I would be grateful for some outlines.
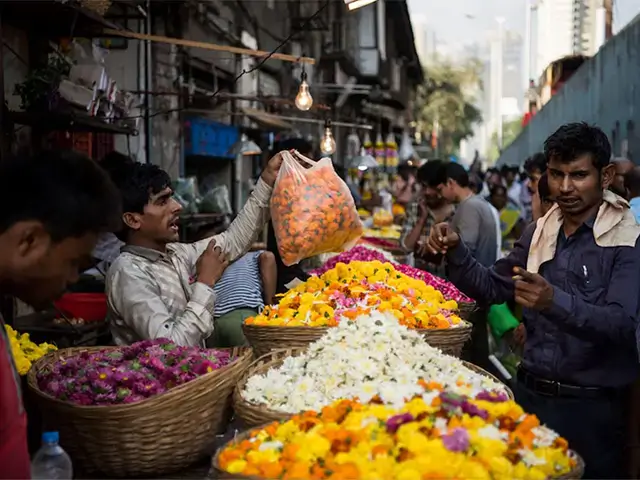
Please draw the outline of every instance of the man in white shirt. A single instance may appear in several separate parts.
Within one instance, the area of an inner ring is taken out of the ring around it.
[[[111,266],[107,275],[108,316],[114,341],[121,346],[145,339],[168,338],[180,345],[203,345],[213,332],[216,295],[214,288],[229,263],[247,252],[259,235],[268,219],[270,196],[283,159],[278,153],[269,162],[246,204],[226,231],[221,234],[190,244],[178,242],[180,204],[174,200],[170,177],[155,165],[136,163],[118,185],[123,198],[123,229],[117,234],[126,244],[121,254]]]

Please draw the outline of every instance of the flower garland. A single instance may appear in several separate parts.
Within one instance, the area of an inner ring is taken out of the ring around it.
[[[91,353],[87,352],[61,359],[52,366],[39,372],[37,377],[40,390],[58,399],[81,405],[105,405],[135,403],[159,394],[220,368],[230,363],[232,359],[227,351],[178,346],[166,339],[141,341],[120,349],[106,349]]]
[[[395,265],[397,271],[414,278],[424,281],[427,284],[440,291],[446,299],[454,300],[458,303],[469,303],[474,301],[456,288],[451,282],[420,269],[411,266],[402,264]]]
[[[426,329],[442,329],[455,328],[466,325],[454,312],[458,307],[454,300],[445,300],[442,293],[420,280],[414,279],[397,271],[391,263],[355,261],[347,265],[340,263],[333,269],[329,270],[319,277],[312,277],[286,293],[277,305],[266,306],[260,315],[246,319],[246,324],[263,325],[325,327],[337,325],[340,318],[354,319],[373,310],[392,313],[402,324],[411,328]]]
[[[576,458],[569,452],[566,440],[540,424],[536,416],[526,414],[516,403],[485,392],[469,397],[435,389],[415,398],[399,408],[372,403],[367,404],[342,399],[316,412],[308,411],[283,423],[274,423],[250,433],[250,438],[231,443],[218,456],[219,467],[232,474],[251,475],[272,479],[386,479],[418,480],[429,479],[544,480],[569,473],[576,466]]]
[[[310,271],[309,274],[319,276],[336,267],[338,263],[348,264],[354,261],[376,261],[393,263],[394,259],[393,255],[379,250],[368,247],[358,245],[344,252],[335,255],[330,258],[319,268]]]
[[[482,391],[491,391],[497,394],[506,395],[504,386],[465,367],[459,359],[444,354],[439,350],[428,345],[418,333],[400,325],[392,315],[375,312],[358,318],[353,322],[342,322],[335,328],[331,329],[299,356],[287,357],[280,367],[272,368],[262,375],[254,375],[248,379],[242,395],[248,401],[264,405],[271,409],[294,414],[306,410],[318,410],[338,399],[358,399],[365,403],[375,398],[386,404],[399,408],[409,399],[424,392],[428,385],[441,385],[455,393],[475,395]]]
[[[45,342],[38,345],[34,342],[30,340],[29,334],[26,333],[20,334],[9,325],[4,325],[6,330],[15,364],[18,371],[19,375],[23,376],[27,374],[33,363],[45,355],[56,350],[56,346]]]

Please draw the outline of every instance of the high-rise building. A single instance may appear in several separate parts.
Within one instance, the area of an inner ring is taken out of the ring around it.
[[[412,15],[412,26],[414,34],[415,44],[417,53],[422,65],[426,65],[434,56],[437,50],[436,32],[428,25],[427,18],[423,15]]]
[[[528,76],[524,78],[525,83],[530,79],[537,79],[551,62],[570,55],[593,56],[611,35],[611,22],[612,0],[527,0],[527,33],[528,37],[525,42],[527,46],[525,66]]]
[[[588,56],[595,55],[599,49],[611,35],[611,20],[610,15],[613,3],[612,0],[574,0],[573,48],[574,54],[580,54]]]
[[[503,33],[502,44],[503,55],[502,60],[503,80],[502,97],[519,99],[523,95],[522,80],[523,39],[521,34],[508,30]]]
[[[496,30],[490,33],[486,44],[475,47],[474,51],[484,66],[481,76],[483,88],[478,94],[476,106],[481,110],[483,120],[481,124],[475,126],[473,136],[465,142],[466,152],[461,147],[461,155],[471,155],[476,149],[483,155],[488,151],[493,136],[498,133],[504,123],[522,115],[521,99],[525,91],[522,84],[523,70],[523,38],[521,34],[504,28],[502,24],[498,24]],[[502,136],[498,135],[499,141]]]

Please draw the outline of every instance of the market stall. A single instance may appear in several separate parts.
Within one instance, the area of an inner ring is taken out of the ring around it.
[[[325,263],[258,314],[244,320],[242,327],[250,346],[222,349],[180,345],[159,337],[123,346],[75,346],[68,348],[33,343],[30,337],[7,327],[13,354],[27,388],[29,414],[41,416],[42,430],[56,432],[78,475],[85,477],[153,478],[202,475],[202,463],[210,460],[212,471],[222,478],[285,479],[351,478],[355,479],[472,478],[527,479],[580,478],[584,464],[564,439],[521,409],[509,388],[489,373],[458,358],[473,329],[468,319],[475,303],[445,281],[399,262],[390,250],[357,245],[364,230],[350,193],[328,160],[313,161],[294,152],[282,152],[283,162],[271,196],[271,212],[279,250],[285,265],[315,256],[327,255]],[[390,228],[387,216],[376,212],[379,228]]]
[[[353,319],[345,318],[305,348],[275,351],[251,363],[251,350],[203,350],[196,347],[178,347],[166,341],[146,341],[126,347],[90,348],[58,350],[38,359],[28,371],[28,385],[40,408],[46,428],[59,430],[63,447],[69,452],[77,470],[92,475],[186,478],[185,473],[202,475],[205,470],[202,460],[211,454],[213,471],[225,478],[324,478],[318,469],[330,464],[334,472],[350,473],[350,478],[405,478],[401,471],[416,471],[439,478],[465,478],[470,474],[500,478],[580,478],[583,463],[562,438],[539,424],[535,417],[528,415],[514,402],[511,391],[488,373],[430,346],[418,332],[401,324],[391,312],[372,311]],[[314,454],[290,457],[287,449],[298,450],[306,441],[319,442]],[[371,452],[384,477],[371,477],[366,452]],[[232,416],[228,407],[232,397],[235,419],[231,437],[224,435]],[[28,346],[41,354],[55,347]],[[11,332],[12,343],[28,343]],[[464,454],[471,449],[480,453],[474,456]]]

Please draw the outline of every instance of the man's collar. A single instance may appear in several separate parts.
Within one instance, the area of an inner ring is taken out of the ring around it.
[[[458,205],[459,205],[463,203],[474,196],[476,196],[475,195],[472,190],[469,189],[468,191],[465,191],[464,198],[462,198],[458,203],[457,201]]]
[[[155,262],[162,258],[164,258],[166,255],[156,250],[144,247],[132,245],[124,245],[121,249],[121,253],[128,253],[145,258],[151,262]]]
[[[586,220],[578,227],[574,233],[574,235],[577,233],[587,231],[584,229],[587,229],[591,231],[593,231],[594,226],[597,216],[594,216]],[[562,239],[566,239],[567,237],[565,233],[564,229],[561,225],[559,232],[559,234]]]
[[[587,219],[584,223],[584,225],[591,229],[593,229],[597,216],[597,215]]]

